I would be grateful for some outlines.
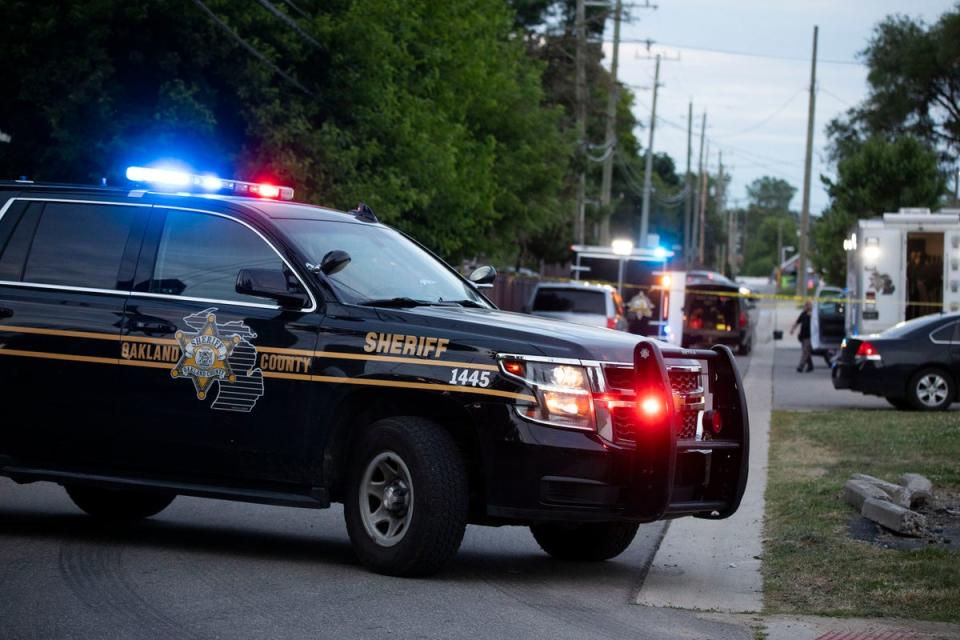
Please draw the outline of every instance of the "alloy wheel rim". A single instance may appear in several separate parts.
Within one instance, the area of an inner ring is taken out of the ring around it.
[[[401,541],[409,528],[414,508],[414,490],[409,469],[400,456],[392,451],[384,451],[373,457],[367,465],[361,480],[359,500],[360,515],[366,532],[375,543],[384,547],[392,547]]]
[[[948,392],[948,386],[946,380],[941,376],[937,374],[927,374],[918,382],[917,389],[917,396],[921,403],[929,407],[935,407],[941,405],[946,400]]]

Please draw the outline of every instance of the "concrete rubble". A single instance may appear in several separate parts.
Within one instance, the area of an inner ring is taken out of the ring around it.
[[[908,536],[922,536],[926,527],[926,517],[912,509],[931,502],[933,498],[932,482],[920,474],[906,473],[900,477],[901,484],[896,484],[865,474],[855,474],[845,484],[842,491],[843,500],[860,511],[862,516],[898,534]]]

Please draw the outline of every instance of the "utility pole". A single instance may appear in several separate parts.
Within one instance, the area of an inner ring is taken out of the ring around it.
[[[586,43],[585,10],[585,0],[576,0],[575,35],[576,43],[575,74],[576,127],[578,150],[578,159],[580,165],[576,191],[576,204],[574,228],[575,237],[578,244],[585,244],[585,213],[586,179],[586,114],[587,110],[586,99],[585,51]]]
[[[706,111],[704,111],[702,119],[699,149],[698,171],[696,181],[696,186],[694,190],[696,196],[695,200],[696,208],[692,213],[691,246],[691,252],[693,255],[693,248],[700,245],[698,239],[699,235],[698,231],[700,226],[699,215],[701,185],[703,172],[704,160],[704,149],[706,118]],[[698,250],[695,254],[698,256],[703,252]],[[694,261],[690,259],[688,269]]]
[[[644,185],[641,217],[640,236],[640,247],[647,247],[650,210],[650,199],[652,187],[652,176],[653,154],[654,136],[656,120],[656,112],[659,83],[660,64],[661,58],[657,54],[656,59],[650,122],[648,145],[646,151]]]
[[[706,213],[708,197],[709,179],[707,167],[704,165],[701,174],[700,205],[699,218],[698,258],[699,265],[704,265],[705,253],[705,237]],[[709,159],[709,147],[707,147],[706,155]]]
[[[816,69],[818,34],[818,26],[814,26],[810,84],[806,146],[805,167],[801,215],[801,228],[796,276],[796,295],[806,297],[806,269],[808,253],[809,218],[812,159],[816,88]]]
[[[612,180],[614,157],[617,143],[616,134],[616,113],[619,100],[618,71],[620,33],[622,10],[622,0],[616,0],[614,12],[614,28],[610,78],[611,84],[609,93],[606,118],[605,149],[606,158],[603,163],[600,202],[602,213],[599,242],[603,245],[610,244],[610,214],[609,207],[611,200]]]
[[[684,221],[683,254],[685,264],[689,264],[692,244],[691,229],[691,220],[693,208],[693,188],[691,170],[692,142],[692,99],[688,103],[687,153],[686,170],[684,182],[686,193],[684,211]]]

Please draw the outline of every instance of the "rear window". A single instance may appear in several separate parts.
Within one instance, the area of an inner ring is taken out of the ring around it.
[[[116,289],[120,264],[138,207],[66,203],[46,203],[35,230],[32,244],[27,255],[23,275],[23,282],[106,289]]]
[[[923,316],[907,321],[901,322],[882,332],[879,335],[884,338],[900,338],[907,337],[915,332],[931,330],[944,319],[938,314]]]
[[[548,288],[538,290],[533,305],[533,311],[554,312],[567,312],[606,315],[605,292],[580,289]]]
[[[739,307],[737,298],[730,296],[719,296],[704,294],[692,294],[688,296],[687,311],[687,321],[689,329],[699,329],[729,331],[736,329],[739,316]]]

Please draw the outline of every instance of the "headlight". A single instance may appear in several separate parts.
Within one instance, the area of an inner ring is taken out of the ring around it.
[[[586,368],[576,365],[506,359],[500,362],[505,373],[523,380],[532,387],[538,400],[538,404],[517,408],[524,417],[555,426],[593,431],[595,426],[592,394]]]

